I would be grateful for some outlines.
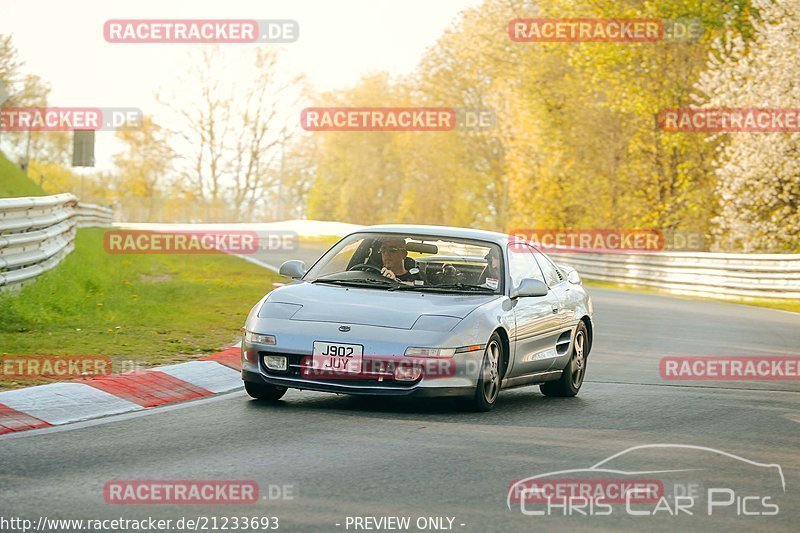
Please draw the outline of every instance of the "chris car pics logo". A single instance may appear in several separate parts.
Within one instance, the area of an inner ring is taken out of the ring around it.
[[[780,464],[758,462],[726,451],[703,446],[683,444],[651,444],[632,447],[617,453],[587,468],[576,468],[533,475],[510,483],[507,496],[507,506],[531,517],[552,516],[588,516],[599,517],[616,515],[681,517],[712,516],[742,517],[749,516],[768,517],[778,515],[786,495],[785,479]]]

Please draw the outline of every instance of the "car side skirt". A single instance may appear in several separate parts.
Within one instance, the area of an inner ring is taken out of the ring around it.
[[[514,388],[541,384],[550,381],[560,380],[563,370],[553,370],[534,373],[516,377],[503,379],[501,387],[502,390]]]

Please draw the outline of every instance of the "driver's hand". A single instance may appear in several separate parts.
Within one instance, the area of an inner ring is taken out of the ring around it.
[[[384,266],[381,270],[381,274],[385,277],[397,281],[397,279],[394,273],[389,269],[385,267]]]

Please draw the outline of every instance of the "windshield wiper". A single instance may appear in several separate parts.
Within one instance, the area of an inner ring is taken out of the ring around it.
[[[427,287],[423,285],[411,285],[404,283],[399,282],[394,286],[389,288],[388,291],[403,290],[410,290],[423,289]]]
[[[396,284],[388,280],[362,279],[316,279],[310,283],[324,283],[344,285],[365,286],[388,287],[393,288]]]
[[[487,287],[475,285],[459,283],[448,283],[450,284],[432,285],[400,285],[387,289],[391,291],[398,290],[417,290],[430,291],[453,292],[480,292],[495,293],[495,290]]]
[[[484,286],[468,284],[460,283],[449,283],[447,284],[443,284],[432,286],[435,288],[447,289],[449,290],[453,289],[474,292],[485,292],[494,293],[496,289],[494,289]]]

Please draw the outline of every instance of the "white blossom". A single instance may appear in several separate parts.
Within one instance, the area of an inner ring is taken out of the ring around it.
[[[730,133],[716,165],[720,210],[715,222],[718,229],[717,250],[800,252],[800,133],[739,133]],[[716,43],[707,71],[702,75],[696,87],[701,93],[701,106],[709,108],[800,108],[800,8],[798,0],[752,0],[759,16],[752,21],[756,37],[748,43],[731,31]]]

